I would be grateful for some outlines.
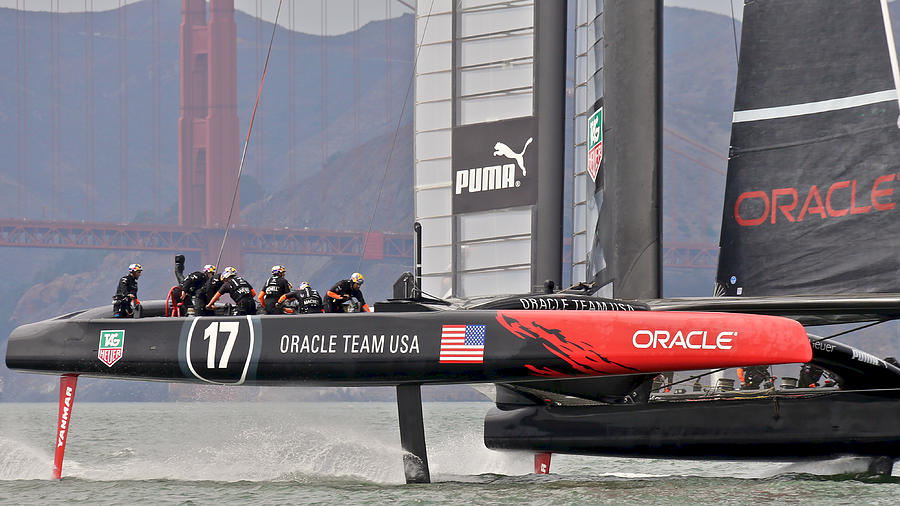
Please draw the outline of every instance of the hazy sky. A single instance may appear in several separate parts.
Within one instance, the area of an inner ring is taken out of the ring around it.
[[[709,11],[724,15],[731,16],[733,12],[736,19],[741,20],[744,0],[664,0],[664,5],[669,6],[682,7]]]
[[[123,4],[130,4],[141,0],[0,0],[0,7],[45,11],[49,11],[52,4],[54,12],[58,6],[59,12],[84,12],[86,5],[96,11],[111,10]],[[289,28],[289,3],[294,9],[294,29],[301,32],[319,34],[321,29],[321,0],[284,0],[279,18],[279,24]],[[371,21],[400,16],[411,11],[405,4],[414,5],[416,0],[389,0],[359,0],[359,25],[362,26]],[[333,35],[345,33],[353,30],[353,0],[327,0],[327,33]],[[274,21],[278,0],[235,0],[235,8],[253,16],[261,15],[264,20]],[[161,0],[160,5],[165,8],[181,7],[181,0]]]
[[[141,0],[67,0],[0,0],[0,7],[19,8],[47,11],[51,4],[55,7],[58,2],[60,12],[82,12],[87,4],[97,11],[114,9],[120,5],[134,3]],[[320,34],[321,0],[285,0],[278,23],[287,28],[289,24],[289,3],[294,7],[294,29],[301,32]],[[416,0],[391,0],[387,3],[383,0],[359,0],[359,26],[364,25],[368,22],[402,15],[411,11],[407,5],[415,5]],[[728,16],[734,15],[736,19],[741,20],[744,0],[664,0],[664,5],[690,8],[709,11]],[[327,0],[327,18],[328,34],[334,35],[345,33],[353,29],[353,20],[352,11],[354,0]],[[235,8],[253,16],[261,15],[264,20],[273,21],[279,0],[235,0]],[[160,4],[169,8],[176,4],[180,7],[181,2],[177,0],[162,0]]]
[[[114,9],[123,4],[135,3],[140,0],[68,0],[0,0],[0,7],[19,8],[46,11],[53,5],[55,10],[58,3],[60,12],[80,12],[85,10],[85,5],[98,11]],[[278,23],[288,28],[288,3],[294,7],[294,27],[296,31],[320,34],[321,0],[286,0],[283,5]],[[392,0],[388,2],[381,0],[359,0],[360,11],[359,22],[360,26],[370,21],[399,16],[411,10],[405,4],[415,5],[416,0]],[[353,0],[327,0],[328,10],[328,34],[345,33],[353,29],[353,19],[352,14]],[[743,0],[664,0],[665,5],[685,7],[710,11],[731,16],[730,2],[734,4],[734,15],[740,20]],[[271,22],[274,18],[278,0],[234,0],[237,9],[254,16],[258,15],[261,7],[263,18]],[[163,0],[159,3],[167,8],[182,3],[178,0]],[[389,5],[390,13],[386,13],[386,5]]]

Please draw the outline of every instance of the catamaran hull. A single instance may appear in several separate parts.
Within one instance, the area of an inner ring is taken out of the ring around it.
[[[900,440],[897,436],[897,428],[900,423],[900,396],[895,392],[838,392],[830,394],[781,395],[775,398],[736,399],[652,402],[648,404],[588,406],[528,406],[505,409],[493,408],[485,418],[484,442],[487,448],[602,456],[627,456],[631,457],[776,460],[808,459],[847,455],[900,458]]]
[[[507,381],[652,373],[658,371],[808,361],[812,353],[803,327],[791,320],[770,316],[680,312],[471,310],[416,313],[329,314],[297,316],[255,316],[127,319],[63,317],[18,327],[10,336],[6,360],[9,369],[32,372],[165,381],[271,385],[385,385]]]

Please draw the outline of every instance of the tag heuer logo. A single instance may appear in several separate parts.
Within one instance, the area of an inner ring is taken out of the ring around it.
[[[100,332],[100,338],[98,354],[98,358],[105,364],[110,367],[115,363],[123,356],[124,340],[125,330],[105,330]]]
[[[602,107],[588,118],[588,151],[587,170],[593,182],[596,180],[599,170],[602,157],[603,142],[602,137]]]

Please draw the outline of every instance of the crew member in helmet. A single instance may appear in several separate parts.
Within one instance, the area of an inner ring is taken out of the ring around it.
[[[774,386],[774,378],[770,374],[767,366],[751,366],[737,369],[738,378],[741,383],[741,389],[758,389],[761,385],[765,388],[770,388]]]
[[[137,295],[138,289],[138,279],[142,272],[142,266],[137,263],[129,264],[128,270],[128,274],[120,278],[113,300],[113,305],[114,317],[129,318],[133,317],[134,309],[140,305]]]
[[[300,284],[298,289],[281,296],[277,302],[277,307],[282,307],[284,303],[287,299],[293,299],[298,301],[298,305],[297,312],[301,314],[318,313],[324,312],[323,302],[321,296],[316,290],[312,288],[308,282],[305,281]]]
[[[216,265],[207,264],[201,270],[193,272],[186,277],[184,279],[180,285],[181,291],[181,299],[185,306],[193,305],[195,316],[213,315],[213,312],[205,308],[211,296],[205,289],[206,285],[215,275],[216,269]]]
[[[200,290],[204,303],[202,316],[210,316],[215,315],[215,311],[211,309],[206,309],[209,302],[215,295],[224,282],[221,278],[221,276],[213,272],[211,277],[207,281],[205,285]]]
[[[222,284],[206,306],[207,309],[213,309],[214,303],[224,294],[228,293],[234,302],[237,315],[249,315],[256,314],[256,303],[254,299],[256,292],[248,282],[241,277],[237,275],[236,268],[228,266],[222,273],[220,277]]]
[[[291,291],[292,287],[290,283],[284,278],[286,270],[284,266],[280,265],[276,265],[271,268],[272,276],[266,282],[258,297],[260,302],[264,309],[265,314],[284,314],[283,308],[276,306],[280,298]]]
[[[362,274],[358,273],[353,273],[349,279],[344,279],[337,282],[327,293],[324,302],[325,312],[334,313],[345,312],[343,302],[355,297],[361,305],[361,311],[366,312],[371,311],[365,301],[360,288],[364,281]]]

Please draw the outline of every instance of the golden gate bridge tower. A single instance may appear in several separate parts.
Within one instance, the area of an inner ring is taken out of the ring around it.
[[[234,206],[240,210],[239,193],[235,195],[239,161],[239,126],[237,110],[237,68],[236,29],[233,0],[210,0],[208,22],[205,0],[183,0],[180,34],[180,116],[178,122],[178,225],[218,230],[230,222],[237,225],[240,213],[230,213],[234,194]],[[234,258],[222,258],[223,262],[229,264],[242,264],[240,244],[234,241],[225,248]],[[219,235],[207,233],[207,246],[215,246],[212,235]],[[212,259],[215,252],[206,250],[204,257]]]

